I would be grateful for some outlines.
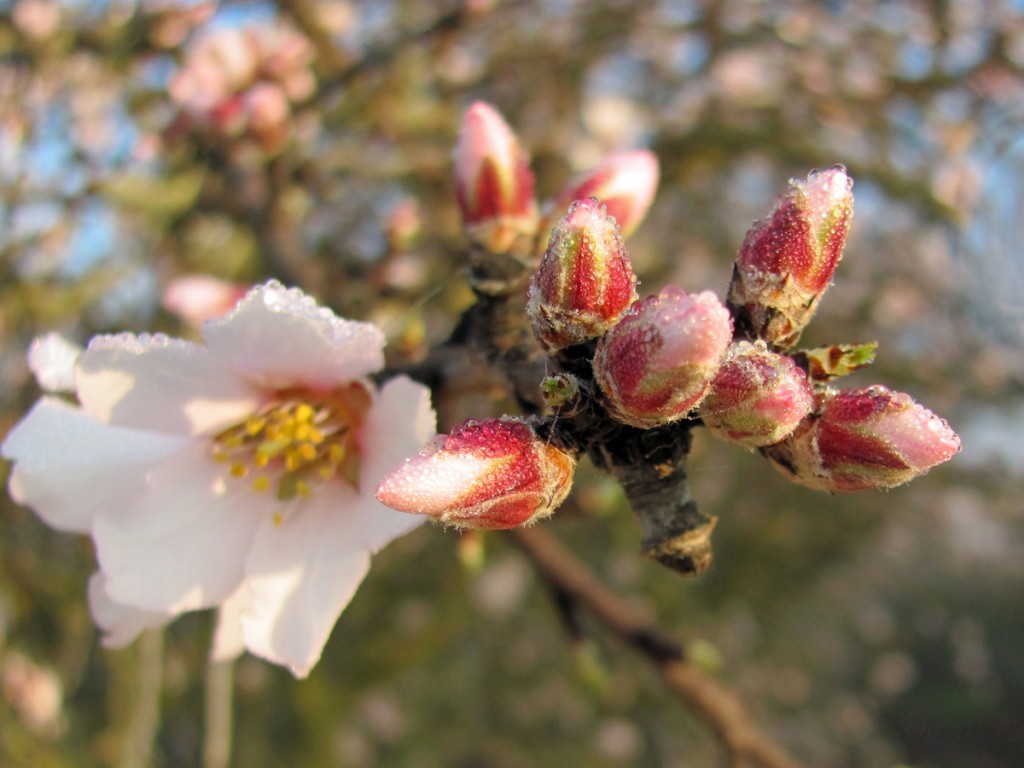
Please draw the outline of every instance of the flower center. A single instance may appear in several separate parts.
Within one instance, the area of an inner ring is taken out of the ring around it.
[[[320,484],[337,476],[356,488],[358,484],[359,460],[358,429],[371,403],[371,397],[365,386],[355,383],[323,394],[304,390],[284,390],[273,400],[241,422],[219,432],[213,439],[214,460],[227,464],[229,475],[234,478],[249,479],[252,490],[264,492],[274,489],[278,500],[285,501],[308,495]]]

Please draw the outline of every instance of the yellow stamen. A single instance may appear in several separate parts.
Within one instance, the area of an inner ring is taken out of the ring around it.
[[[215,460],[226,464],[226,475],[231,478],[249,478],[250,487],[258,493],[274,489],[278,500],[285,501],[310,495],[320,483],[340,475],[353,486],[357,483],[359,450],[354,437],[371,400],[364,385],[353,384],[335,391],[313,395],[297,390],[282,392],[279,400],[268,404],[236,425],[223,430],[213,440],[212,453]]]

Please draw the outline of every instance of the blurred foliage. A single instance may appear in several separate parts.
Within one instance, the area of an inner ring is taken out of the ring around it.
[[[23,358],[31,338],[53,328],[80,342],[110,329],[191,333],[159,305],[162,288],[173,276],[199,271],[243,283],[274,276],[312,291],[342,314],[376,321],[389,333],[391,363],[411,362],[446,336],[470,298],[459,274],[466,253],[450,179],[450,156],[461,111],[474,98],[495,103],[531,150],[540,192],[547,194],[615,148],[649,145],[662,163],[662,186],[650,216],[628,244],[645,293],[669,282],[724,291],[741,236],[791,177],[842,161],[856,180],[857,211],[845,258],[804,343],[879,342],[877,363],[850,379],[899,386],[947,417],[964,437],[964,454],[920,481],[886,494],[827,497],[787,484],[762,461],[699,436],[691,464],[695,498],[718,517],[715,566],[692,583],[639,558],[636,525],[603,475],[583,469],[571,505],[548,524],[614,586],[722,664],[720,675],[743,691],[768,729],[810,765],[992,768],[1024,764],[1024,627],[1019,601],[1024,581],[1024,462],[1018,437],[1024,427],[1024,264],[1019,247],[1024,184],[1024,6],[1017,0],[818,2],[807,0],[506,0],[292,0],[212,3],[165,0],[0,0],[0,381],[0,430],[6,431],[38,395]],[[320,665],[304,683],[251,657],[237,664],[233,764],[240,766],[708,766],[721,764],[717,745],[637,660],[596,631],[579,641],[567,637],[543,585],[499,534],[486,536],[484,563],[474,571],[459,564],[457,535],[422,528],[385,551],[341,620]],[[15,767],[124,765],[145,649],[101,650],[83,598],[93,559],[87,542],[51,531],[5,498],[0,541],[0,763]],[[295,30],[308,41],[314,88],[294,86],[306,63],[265,78],[288,93],[284,120],[242,125],[204,121],[172,85],[210,31],[254,25]],[[208,615],[179,620],[165,633],[155,765],[199,764]],[[454,407],[452,418],[490,407],[474,400]]]

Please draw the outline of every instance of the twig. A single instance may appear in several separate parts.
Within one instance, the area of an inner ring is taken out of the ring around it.
[[[138,680],[133,713],[126,734],[122,753],[118,764],[120,768],[144,768],[152,764],[153,750],[160,722],[160,702],[162,691],[163,637],[162,629],[148,630],[141,635],[136,645]]]
[[[608,628],[645,657],[658,669],[665,683],[700,718],[715,732],[727,751],[731,768],[748,768],[757,765],[767,768],[802,768],[802,764],[791,757],[753,722],[738,694],[723,685],[686,660],[681,645],[663,632],[597,579],[590,569],[561,545],[552,535],[540,528],[513,530],[513,539],[532,561],[539,573],[554,586],[558,593],[583,605]]]
[[[215,661],[210,659],[207,666],[206,673],[204,732],[202,763],[203,768],[226,768],[230,763],[232,740],[232,713],[234,678],[234,660]]]
[[[282,13],[288,15],[295,24],[309,39],[315,49],[320,65],[324,71],[332,75],[344,70],[351,65],[351,58],[333,41],[330,33],[319,20],[318,3],[307,0],[277,0],[277,6]]]
[[[464,23],[470,13],[460,4],[440,14],[425,27],[403,33],[364,52],[360,57],[352,59],[339,48],[317,17],[315,5],[308,0],[276,0],[279,10],[288,15],[310,40],[316,49],[319,62],[324,70],[319,89],[312,99],[319,100],[330,97],[355,77],[367,71],[386,66],[399,53],[414,45],[429,41],[437,36],[457,28]]]

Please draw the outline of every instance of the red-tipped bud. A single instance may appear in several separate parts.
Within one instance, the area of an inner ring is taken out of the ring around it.
[[[820,490],[844,492],[895,487],[910,480],[952,457],[960,450],[960,439],[944,420],[917,403],[908,395],[879,386],[850,391],[827,392],[823,397],[817,413],[806,419],[788,439],[763,451],[778,468],[795,482]]]
[[[529,167],[529,160],[511,129],[499,113],[491,105],[476,101],[465,111],[454,155],[456,196],[468,234],[477,243],[493,253],[507,253],[521,237],[533,237],[537,227],[537,208],[534,196],[534,179]]]
[[[686,417],[699,403],[707,391],[731,339],[732,329],[729,313],[716,296],[708,291],[691,296],[676,286],[669,286],[656,295],[649,296],[635,303],[619,322],[598,342],[593,365],[595,378],[604,396],[606,406],[613,417],[623,423],[643,428],[651,428]]]
[[[441,522],[463,528],[486,529],[506,529],[530,524],[551,514],[564,500],[570,490],[575,464],[574,458],[539,438],[531,426],[522,420],[507,418],[465,422],[447,435],[440,435],[420,452],[386,477],[377,488],[377,498],[384,504],[399,511],[428,515]]]
[[[636,299],[636,281],[616,223],[594,198],[575,201],[552,232],[548,247],[532,280],[527,309],[535,333],[548,351],[554,351],[601,336],[613,326]]]
[[[814,397],[806,375],[790,358],[770,351],[763,342],[740,341],[731,345],[721,366],[713,379],[710,390],[700,406],[699,414],[708,430],[720,438],[752,448],[769,445],[780,441],[793,431],[814,406]]]
[[[596,168],[572,180],[553,200],[552,210],[561,211],[574,201],[591,197],[597,198],[616,221],[623,237],[628,237],[637,227],[646,215],[654,198],[659,179],[659,165],[656,156],[648,150],[635,150],[611,154]]]
[[[852,181],[840,165],[823,172],[813,171],[804,182],[791,179],[789,192],[779,200],[767,218],[757,222],[747,234],[737,256],[727,303],[734,309],[738,330],[780,349],[787,349],[794,344],[813,315],[821,296],[830,283],[841,256],[853,213]]]

